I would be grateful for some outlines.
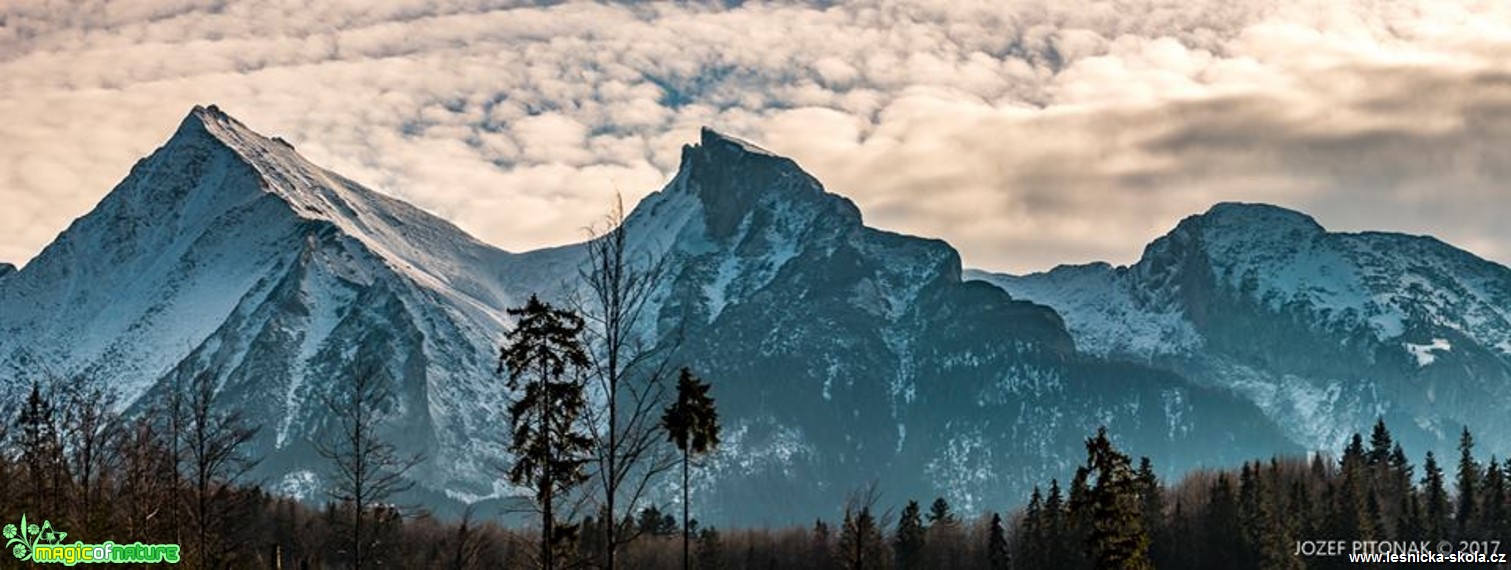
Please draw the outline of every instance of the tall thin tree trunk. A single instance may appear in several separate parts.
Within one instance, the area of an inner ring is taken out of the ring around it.
[[[683,451],[682,480],[682,492],[683,496],[682,507],[683,512],[682,523],[682,542],[683,566],[684,570],[688,570],[690,566],[689,543],[689,490],[688,486],[689,482],[689,453],[685,450]]]
[[[605,326],[609,381],[608,399],[609,415],[608,421],[609,443],[607,451],[607,471],[606,500],[610,522],[608,534],[607,570],[616,570],[618,520],[615,511],[618,480],[616,468],[618,447],[617,432],[617,386],[619,378],[618,360],[619,324],[619,302],[623,240],[622,227],[615,228],[613,236],[616,251],[610,271],[612,294],[605,304]]]
[[[608,535],[607,570],[616,570],[617,536],[618,519],[615,513],[615,500],[617,485],[615,468],[617,447],[617,350],[612,348],[609,352],[609,366],[610,384],[608,397],[609,415],[609,443],[607,452],[608,484],[606,489],[607,511],[609,520]]]
[[[356,399],[352,432],[355,467],[354,471],[356,475],[353,487],[354,519],[354,570],[361,570],[363,561],[363,513],[368,497],[365,483],[368,476],[368,449],[365,444],[366,435],[365,431],[368,418],[364,417],[364,404],[362,400],[366,395],[368,374],[360,374],[354,389]]]
[[[543,521],[541,553],[543,568],[549,570],[554,568],[553,551],[555,530],[554,511],[554,485],[551,468],[555,450],[551,449],[550,444],[553,433],[551,429],[549,399],[546,395],[550,392],[549,382],[542,382],[538,402],[541,425],[541,436],[546,443],[547,452],[543,458],[542,473]],[[542,363],[541,370],[541,378],[549,378],[547,368]]]

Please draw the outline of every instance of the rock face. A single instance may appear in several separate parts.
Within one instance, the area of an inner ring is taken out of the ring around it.
[[[425,449],[433,457],[420,475],[440,488],[483,494],[493,492],[477,477],[452,483],[450,473],[480,473],[478,458],[500,454],[499,437],[480,437],[494,427],[505,398],[492,385],[493,340],[504,329],[497,309],[510,303],[501,285],[509,254],[477,242],[450,224],[308,163],[283,142],[264,138],[212,107],[194,109],[166,144],[140,163],[92,212],[78,220],[0,290],[0,376],[14,386],[50,370],[109,382],[136,413],[144,413],[168,390],[183,389],[189,379],[204,372],[216,378],[222,404],[239,409],[262,425],[255,447],[275,483],[307,480],[301,471],[315,467],[308,443],[327,427],[321,396],[338,390],[354,370],[370,370],[391,377],[399,397],[390,413],[387,436],[409,449]]]
[[[875,481],[890,502],[943,495],[963,509],[1006,508],[1021,502],[1032,484],[1068,475],[1084,457],[1083,438],[1105,424],[1126,448],[1152,456],[1167,473],[1297,449],[1253,402],[1162,369],[1084,354],[1054,309],[1013,298],[997,286],[961,279],[960,256],[946,243],[867,228],[853,203],[828,192],[793,161],[706,129],[698,144],[686,146],[678,175],[629,214],[624,228],[636,253],[667,262],[645,329],[672,357],[712,382],[725,428],[724,445],[699,475],[695,516],[719,524],[793,523],[835,515],[846,494]],[[275,487],[297,495],[315,492],[326,469],[310,448],[331,424],[319,401],[341,392],[355,373],[377,373],[395,382],[395,398],[386,412],[384,435],[407,451],[425,451],[418,498],[443,512],[458,503],[507,497],[516,491],[501,483],[506,395],[492,368],[507,309],[534,293],[560,298],[574,288],[585,251],[581,244],[514,254],[488,247],[438,218],[312,165],[278,139],[264,138],[214,108],[196,108],[163,147],[137,165],[115,190],[23,269],[0,282],[0,380],[11,394],[45,370],[104,381],[119,390],[129,413],[145,413],[201,374],[215,378],[222,401],[262,423],[253,452],[267,457],[258,469]],[[672,501],[675,489],[661,488],[657,500]]]
[[[666,236],[677,273],[661,317],[685,327],[679,355],[713,380],[730,433],[727,452],[716,459],[705,504],[732,518],[744,512],[770,521],[816,504],[832,509],[833,499],[874,480],[894,498],[945,495],[968,510],[1019,503],[1032,484],[1070,473],[1084,457],[1083,439],[1104,423],[1130,446],[1179,468],[1232,461],[1255,449],[1291,449],[1252,406],[1222,393],[1192,386],[1177,376],[1137,365],[1105,362],[1078,355],[1058,315],[1045,307],[1017,300],[985,283],[962,281],[959,255],[946,243],[867,228],[851,201],[829,193],[791,161],[706,130],[699,146],[686,148],[679,175],[661,192],[647,199],[630,221],[631,236],[647,225]]]
[[[1337,449],[1346,437],[1382,416],[1413,452],[1450,450],[1462,425],[1478,433],[1499,433],[1509,427],[1504,412],[1511,399],[1511,270],[1430,238],[1386,233],[1331,233],[1302,213],[1267,205],[1219,204],[1204,214],[1187,218],[1168,234],[1151,243],[1140,260],[1129,268],[1100,264],[1057,268],[1046,273],[1018,277],[975,272],[972,277],[996,283],[1018,297],[1050,305],[1062,314],[1081,351],[1109,358],[1149,362],[1205,385],[1231,389],[1257,405],[1296,442],[1311,448]],[[1511,442],[1496,438],[1480,438],[1492,453],[1507,454]]]

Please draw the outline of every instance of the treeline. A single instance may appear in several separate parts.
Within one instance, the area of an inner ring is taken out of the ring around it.
[[[1440,541],[1448,541],[1450,551],[1485,551],[1511,536],[1511,504],[1507,500],[1506,465],[1494,457],[1483,462],[1474,455],[1474,438],[1467,428],[1462,431],[1452,487],[1440,459],[1427,452],[1419,473],[1382,420],[1376,423],[1368,441],[1356,433],[1336,460],[1323,452],[1310,458],[1280,458],[1246,463],[1237,470],[1192,472],[1171,488],[1160,484],[1147,457],[1132,471],[1128,457],[1112,448],[1102,432],[1088,442],[1088,464],[1076,470],[1066,490],[1053,479],[1043,493],[1036,487],[1015,528],[1014,554],[1019,568],[1206,568],[1257,569],[1339,568],[1356,566],[1347,556],[1356,541],[1428,542],[1428,552],[1438,552]],[[1345,541],[1341,552],[1298,553],[1298,542]],[[1503,554],[1511,544],[1499,547]]]
[[[783,529],[713,529],[690,523],[690,566],[703,569],[974,568],[1330,568],[1350,565],[1345,556],[1296,556],[1296,542],[1329,540],[1492,541],[1511,536],[1511,506],[1507,500],[1505,464],[1475,457],[1473,435],[1462,431],[1457,464],[1447,468],[1429,452],[1418,469],[1381,421],[1367,440],[1356,434],[1338,457],[1278,458],[1248,463],[1235,470],[1195,472],[1173,485],[1161,484],[1147,458],[1135,463],[1102,432],[1087,440],[1086,460],[1063,486],[1055,479],[1026,498],[1026,506],[1007,512],[961,517],[945,499],[882,507],[875,489],[852,495],[837,519]],[[182,399],[128,418],[111,411],[111,391],[85,383],[36,383],[0,426],[0,511],[18,519],[21,512],[77,540],[181,544],[185,566],[193,568],[338,568],[354,566],[360,542],[366,566],[416,568],[517,568],[538,565],[538,530],[503,528],[486,515],[446,521],[388,505],[357,511],[352,502],[330,499],[317,506],[274,495],[244,477],[255,461],[242,448],[256,430],[233,412],[218,409],[204,382],[190,382]],[[683,565],[679,516],[650,506],[620,521],[617,567],[674,568]],[[604,567],[608,525],[589,515],[567,522],[576,538],[558,567]]]

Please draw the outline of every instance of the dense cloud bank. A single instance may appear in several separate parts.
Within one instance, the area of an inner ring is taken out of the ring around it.
[[[659,187],[676,168],[679,148],[707,124],[794,157],[837,192],[854,197],[874,226],[949,239],[972,265],[1015,272],[1092,259],[1133,260],[1143,243],[1216,200],[1268,201],[1306,210],[1334,229],[1385,229],[1434,234],[1497,261],[1511,260],[1511,227],[1497,218],[1511,202],[1504,188],[1511,151],[1511,5],[1495,2],[968,2],[744,3],[730,9],[689,2],[624,5],[469,1],[203,2],[144,0],[61,2],[18,0],[0,8],[0,192],[0,259],[25,261],[98,200],[197,103],[217,103],[263,132],[281,134],[314,161],[447,217],[485,240],[514,251],[578,239],[618,189],[634,200]]]

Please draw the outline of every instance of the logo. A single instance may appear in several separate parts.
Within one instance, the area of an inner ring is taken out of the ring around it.
[[[7,541],[6,546],[19,561],[41,563],[56,563],[71,566],[81,563],[104,563],[137,564],[176,563],[180,561],[180,547],[176,544],[143,544],[139,542],[127,544],[119,544],[109,541],[99,544],[90,544],[75,540],[72,544],[63,542],[69,534],[53,528],[49,521],[45,520],[39,525],[34,522],[29,523],[24,513],[19,524],[6,524],[1,532]]]

